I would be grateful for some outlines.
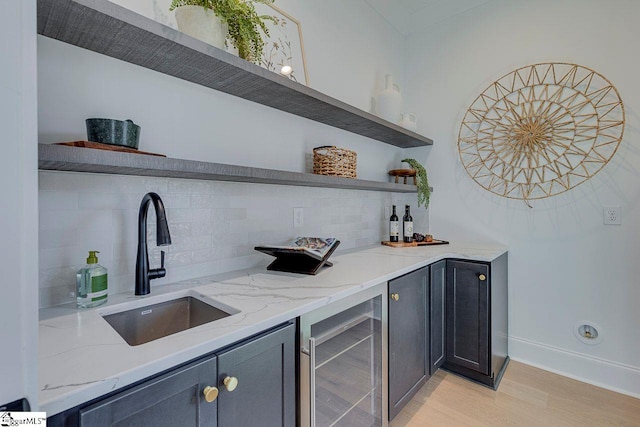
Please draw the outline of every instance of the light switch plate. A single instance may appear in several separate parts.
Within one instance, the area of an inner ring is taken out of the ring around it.
[[[293,208],[293,224],[294,228],[302,228],[304,225],[304,209],[300,207],[298,208]]]

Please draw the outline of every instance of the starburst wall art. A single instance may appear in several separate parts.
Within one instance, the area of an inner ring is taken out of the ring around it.
[[[541,63],[516,69],[494,82],[475,99],[464,116],[458,138],[458,149],[462,163],[470,177],[486,190],[504,197],[523,200],[530,207],[529,201],[548,197],[562,193],[590,179],[609,162],[617,150],[623,136],[625,120],[624,106],[617,89],[602,75],[586,67],[567,63]]]

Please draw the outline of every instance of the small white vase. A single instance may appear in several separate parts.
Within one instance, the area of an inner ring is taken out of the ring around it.
[[[376,109],[378,116],[390,122],[395,124],[399,122],[401,118],[401,98],[399,86],[393,82],[393,77],[390,73],[385,76],[385,89],[378,94],[376,102]]]
[[[399,123],[400,126],[404,128],[412,131],[416,131],[417,129],[417,122],[415,114],[411,113],[401,113],[401,120]]]
[[[181,6],[175,9],[175,16],[179,31],[202,41],[220,49],[225,50],[225,41],[228,31],[228,26],[215,14],[213,10],[205,8],[201,6],[188,5],[186,6]]]

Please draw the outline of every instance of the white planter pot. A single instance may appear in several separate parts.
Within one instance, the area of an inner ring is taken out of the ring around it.
[[[228,27],[211,9],[207,9],[200,6],[189,5],[185,6],[181,6],[175,9],[175,16],[179,30],[188,35],[218,48],[225,50],[225,41],[228,31]]]

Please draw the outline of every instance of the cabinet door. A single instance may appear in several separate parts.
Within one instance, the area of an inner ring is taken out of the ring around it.
[[[296,419],[295,414],[295,325],[291,324],[281,329],[267,334],[218,354],[218,387],[220,391],[218,399],[218,420],[221,427],[241,426],[246,427],[289,427],[294,427]],[[238,380],[235,389],[225,386],[226,378]]]
[[[429,299],[430,325],[430,374],[433,375],[442,365],[445,361],[446,355],[446,326],[446,259],[430,265],[430,295]]]
[[[427,296],[428,292],[428,266],[389,282],[388,322],[389,362],[389,419],[393,419],[429,377]]]
[[[447,344],[446,362],[465,367],[486,375],[489,374],[489,273],[489,267],[484,264],[461,261],[447,260],[446,328]]]
[[[143,427],[150,426],[217,426],[217,401],[209,403],[204,399],[203,391],[205,387],[215,385],[216,377],[216,358],[213,356],[177,369],[99,402],[80,411],[80,426],[94,426],[98,427],[111,426]]]

